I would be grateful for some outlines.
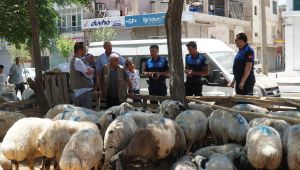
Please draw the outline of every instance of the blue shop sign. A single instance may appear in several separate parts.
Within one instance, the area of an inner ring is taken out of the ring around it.
[[[164,25],[165,23],[165,19],[166,13],[152,13],[154,14],[139,15],[129,16],[125,16],[125,27],[129,28],[136,27],[156,26]]]

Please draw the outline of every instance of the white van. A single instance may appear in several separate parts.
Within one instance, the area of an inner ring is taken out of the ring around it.
[[[204,53],[208,61],[209,65],[209,76],[205,77],[204,82],[203,91],[203,95],[209,96],[214,95],[214,96],[219,95],[223,96],[226,95],[231,95],[235,93],[234,89],[227,86],[233,79],[233,75],[232,68],[234,59],[236,52],[222,41],[214,39],[202,39],[198,38],[193,39],[189,38],[183,38],[182,43],[183,61],[185,65],[185,56],[188,52],[186,46],[189,41],[195,41],[197,44],[199,52]],[[146,40],[139,40],[117,41],[112,41],[113,48],[113,52],[116,52],[120,54],[125,58],[132,58],[137,68],[142,73],[144,69],[145,65],[145,61],[149,58],[149,49],[150,45],[155,44],[159,45],[159,54],[162,56],[168,56],[167,39],[148,39]],[[254,90],[254,95],[259,96],[280,96],[279,88],[277,83],[273,81],[266,76],[257,72],[255,74],[256,78],[256,82]],[[88,52],[95,56],[99,56],[100,54],[104,53],[103,42],[95,42],[90,44]]]

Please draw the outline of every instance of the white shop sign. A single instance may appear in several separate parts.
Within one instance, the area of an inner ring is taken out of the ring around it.
[[[82,29],[93,29],[107,27],[124,27],[125,25],[125,18],[123,17],[116,17],[112,18],[98,18],[92,19],[82,20],[81,25]]]

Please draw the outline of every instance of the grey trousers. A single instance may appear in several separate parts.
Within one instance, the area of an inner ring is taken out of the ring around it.
[[[77,97],[75,97],[75,105],[80,107],[89,108],[87,109],[92,109],[92,91],[88,91],[82,94]]]

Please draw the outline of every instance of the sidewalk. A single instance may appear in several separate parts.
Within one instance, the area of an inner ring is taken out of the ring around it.
[[[300,86],[300,72],[272,72],[274,73],[269,73],[268,76],[270,78],[277,82],[279,86]]]

